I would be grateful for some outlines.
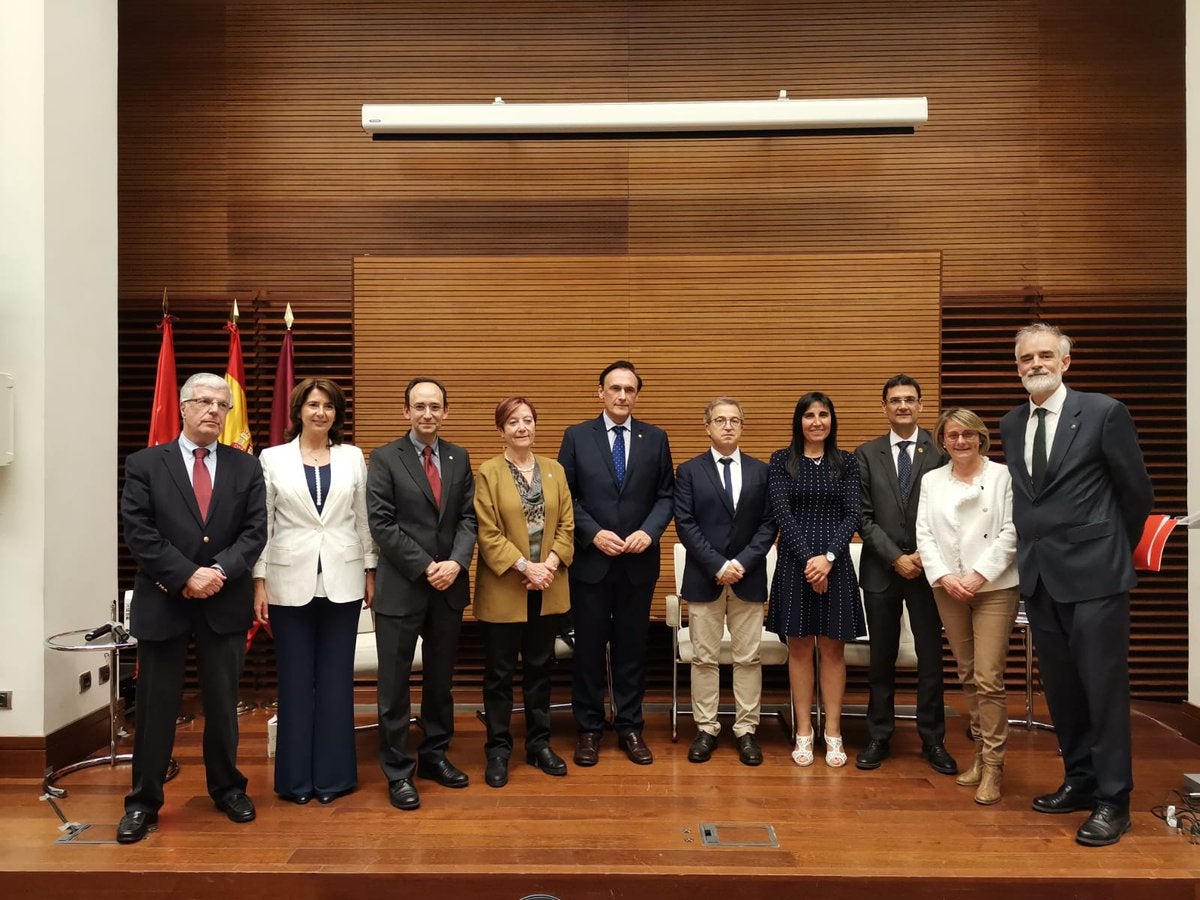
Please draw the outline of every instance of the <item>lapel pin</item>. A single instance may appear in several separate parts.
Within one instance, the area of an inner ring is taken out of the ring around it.
[[[447,457],[449,460],[453,460],[454,458],[452,455],[448,454]]]
[[[919,447],[915,449],[917,453],[922,454],[926,451],[923,447]]]

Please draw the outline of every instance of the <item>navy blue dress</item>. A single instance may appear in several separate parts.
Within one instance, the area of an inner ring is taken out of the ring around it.
[[[861,515],[861,483],[856,459],[852,453],[840,451],[841,473],[836,481],[830,477],[828,462],[801,457],[796,479],[787,472],[788,448],[774,452],[769,464],[768,491],[771,509],[779,525],[778,559],[772,583],[765,627],[781,637],[822,635],[845,641],[865,635],[867,630],[856,576],[848,549],[850,540],[859,527]],[[836,554],[825,595],[816,593],[803,576],[809,558],[828,552]]]

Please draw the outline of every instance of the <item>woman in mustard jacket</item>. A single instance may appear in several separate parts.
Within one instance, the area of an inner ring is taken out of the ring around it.
[[[572,561],[574,524],[572,503],[563,468],[556,460],[533,454],[537,414],[532,402],[522,397],[508,397],[497,405],[494,420],[505,447],[504,453],[483,463],[478,472],[475,497],[479,555],[473,611],[482,626],[485,650],[484,698],[487,726],[485,781],[492,787],[503,787],[508,781],[508,761],[512,751],[513,676],[519,655],[523,662],[523,692],[526,726],[525,745],[528,763],[551,775],[566,775],[567,765],[550,747],[549,711],[554,647],[560,615],[569,609],[569,586],[565,568]]]

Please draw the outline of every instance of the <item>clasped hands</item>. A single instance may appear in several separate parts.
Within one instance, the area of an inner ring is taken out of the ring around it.
[[[226,577],[224,573],[214,567],[201,567],[196,570],[188,580],[182,590],[182,595],[187,598],[198,599],[205,599],[214,595],[221,590],[225,583]]]
[[[607,530],[600,530],[593,539],[593,544],[603,553],[613,557],[628,553],[633,554],[641,553],[651,546],[652,538],[643,530],[634,531],[627,537],[623,539],[613,531]]]
[[[967,602],[973,599],[977,591],[986,583],[986,579],[977,572],[973,571],[967,575],[961,577],[950,574],[945,575],[938,581],[937,586],[945,590],[950,597],[963,602]]]
[[[448,589],[455,581],[462,569],[460,564],[452,560],[433,561],[426,568],[425,575],[429,584],[435,589],[441,591]]]
[[[805,578],[816,593],[823,594],[827,592],[829,587],[828,580],[829,573],[834,565],[823,554],[810,557],[806,564],[805,571]]]

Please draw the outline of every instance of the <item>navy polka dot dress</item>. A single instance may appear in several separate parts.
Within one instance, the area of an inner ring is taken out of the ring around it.
[[[770,594],[766,628],[782,637],[823,635],[840,640],[852,640],[867,633],[858,585],[847,546],[859,526],[861,515],[861,483],[855,456],[840,450],[841,472],[837,481],[830,479],[828,462],[800,457],[798,475],[794,479],[787,471],[788,448],[774,452],[770,461],[768,487],[772,511],[779,525],[778,557]],[[826,594],[817,594],[803,577],[808,560],[829,551],[837,555],[829,576],[829,588]]]

